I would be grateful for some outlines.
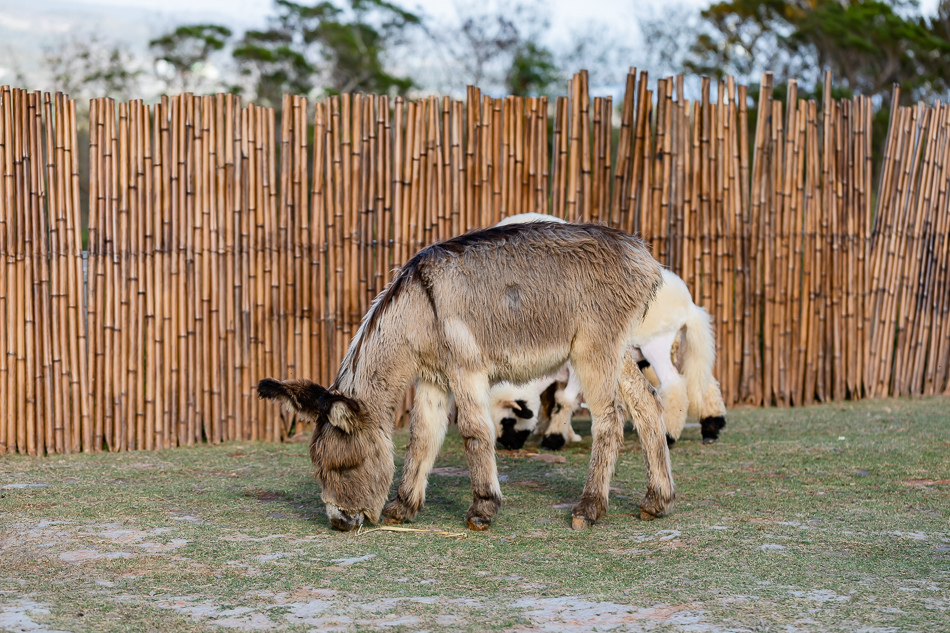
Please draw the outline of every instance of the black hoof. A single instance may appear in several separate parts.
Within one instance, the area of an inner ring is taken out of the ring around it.
[[[548,450],[557,451],[564,447],[566,443],[566,438],[558,433],[556,434],[552,434],[546,435],[542,438],[541,447]]]
[[[718,439],[719,433],[726,425],[726,419],[722,416],[711,417],[700,419],[701,433],[704,444],[713,443]]]
[[[676,442],[677,440],[674,438],[668,433],[666,435],[666,440],[668,447],[672,447]]]

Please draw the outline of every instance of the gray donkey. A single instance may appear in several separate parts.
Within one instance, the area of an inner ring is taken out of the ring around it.
[[[569,359],[579,377],[593,417],[591,462],[583,495],[572,511],[574,529],[585,529],[606,514],[610,479],[623,438],[624,412],[629,412],[644,448],[649,486],[640,506],[644,520],[662,515],[673,504],[674,488],[659,401],[625,349],[629,335],[644,314],[662,280],[660,267],[638,238],[598,225],[531,223],[478,230],[422,249],[398,272],[393,282],[375,299],[349,347],[335,382],[327,389],[306,380],[262,380],[257,387],[259,397],[273,399],[315,424],[309,450],[332,527],[350,531],[366,521],[399,523],[413,518],[423,505],[428,476],[446,433],[450,391],[455,395],[474,497],[466,516],[469,529],[486,530],[502,502],[494,454],[495,431],[489,412],[489,387],[502,380],[519,383],[553,372]],[[385,504],[394,473],[392,436],[396,414],[411,382],[416,381],[416,391],[403,474],[396,498]]]

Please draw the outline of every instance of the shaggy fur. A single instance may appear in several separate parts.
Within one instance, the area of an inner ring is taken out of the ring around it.
[[[716,440],[725,423],[725,408],[718,383],[711,373],[715,358],[714,333],[710,317],[706,311],[694,304],[686,284],[674,273],[664,268],[662,285],[644,318],[634,330],[629,343],[636,348],[635,357],[650,368],[644,371],[660,390],[667,441],[671,445],[680,437],[688,414],[700,419],[704,444]],[[556,450],[575,435],[570,424],[571,413],[577,405],[579,394],[568,390],[555,393],[564,410],[570,409],[557,423],[553,422],[545,428],[539,424],[543,447]],[[498,226],[543,222],[564,223],[559,218],[535,213],[528,213],[504,218]],[[525,385],[518,391],[509,391],[505,397],[531,401],[534,397],[534,385]],[[675,366],[672,357],[678,358]]]
[[[262,381],[259,393],[317,422],[311,442],[311,455],[333,527],[352,530],[364,520],[377,521],[382,513],[390,521],[410,520],[424,504],[427,477],[445,434],[449,392],[454,393],[472,483],[473,501],[466,516],[470,529],[485,529],[502,503],[494,455],[495,431],[489,410],[490,385],[503,381],[522,383],[551,373],[569,359],[581,380],[595,423],[590,475],[574,515],[584,525],[597,521],[606,509],[610,476],[622,436],[624,400],[630,408],[632,398],[651,399],[646,382],[621,384],[621,359],[625,344],[643,316],[661,280],[660,268],[637,238],[602,226],[535,223],[476,231],[423,249],[401,269],[392,283],[377,297],[352,341],[334,384],[327,390],[306,381]],[[391,436],[395,417],[407,388],[414,380],[418,388],[410,423],[411,437],[396,498],[383,508],[393,472]],[[674,498],[667,454],[651,451],[648,487],[649,511],[655,515],[666,510]],[[642,415],[643,423],[662,435],[661,419]]]

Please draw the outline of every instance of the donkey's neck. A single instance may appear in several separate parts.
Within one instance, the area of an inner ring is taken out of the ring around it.
[[[402,404],[407,390],[418,374],[418,364],[411,354],[407,354],[408,346],[405,342],[378,334],[366,336],[366,340],[360,341],[354,338],[335,382],[336,388],[346,396],[357,399],[371,414],[382,422],[394,420],[397,410]],[[358,344],[360,351],[358,358],[354,360],[352,352]],[[361,330],[357,336],[365,334]]]

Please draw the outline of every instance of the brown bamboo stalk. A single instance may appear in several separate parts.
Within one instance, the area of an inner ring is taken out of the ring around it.
[[[753,307],[752,322],[756,324],[762,322],[765,302],[764,283],[766,276],[764,271],[765,251],[765,223],[768,210],[766,204],[769,193],[767,176],[769,172],[770,154],[772,99],[772,77],[770,73],[763,73],[760,89],[752,170],[751,187],[750,254],[754,259],[752,284],[752,301]],[[755,378],[753,394],[753,403],[760,406],[765,403],[770,386],[765,380],[764,369],[766,365],[758,345],[753,345],[753,363]]]
[[[223,260],[223,236],[225,229],[226,204],[222,145],[219,131],[223,123],[223,101],[216,96],[205,96],[202,100],[203,128],[206,147],[206,185],[208,189],[206,196],[207,244],[205,268],[206,281],[205,300],[207,307],[205,315],[208,319],[206,323],[206,370],[209,375],[209,384],[206,390],[210,397],[206,404],[206,413],[210,418],[211,435],[205,439],[215,444],[227,439],[228,427],[228,415],[225,407],[226,391],[222,361],[225,350],[226,325],[223,321],[225,309],[222,298],[226,285]]]
[[[37,390],[39,399],[38,410],[42,411],[43,425],[42,442],[45,453],[62,452],[56,448],[54,428],[56,424],[56,392],[53,386],[52,353],[53,338],[51,314],[50,257],[52,243],[47,241],[50,235],[47,215],[60,206],[61,193],[56,188],[54,126],[59,127],[64,122],[54,120],[50,94],[45,92],[42,96],[42,114],[37,103],[34,161],[37,167],[37,175],[41,189],[45,194],[46,209],[40,208],[34,215],[33,231],[39,247],[37,251],[38,258],[34,266],[40,282],[34,297],[34,305],[37,310],[36,322],[38,327],[37,340],[40,361],[37,371]],[[45,169],[48,186],[44,188],[41,169]],[[44,118],[46,126],[45,136],[42,125]]]
[[[787,285],[789,299],[785,318],[788,324],[788,341],[786,345],[789,369],[786,397],[786,405],[801,405],[799,397],[802,386],[801,344],[802,338],[802,295],[803,221],[805,198],[805,182],[803,175],[806,163],[806,131],[807,105],[803,100],[795,104],[795,122],[791,121],[792,98],[789,99],[790,120],[788,130],[791,137],[794,128],[794,141],[792,163],[793,172],[791,187],[790,226],[791,254],[788,271]]]
[[[9,86],[0,86],[0,143],[0,175],[3,179],[3,193],[0,197],[0,287],[11,288],[7,277],[8,259],[12,253],[7,240],[7,232],[12,222],[14,201],[13,184],[11,179],[13,159],[11,114],[12,104],[12,96]],[[12,452],[14,448],[8,437],[8,425],[12,419],[12,414],[7,410],[13,393],[8,384],[9,371],[7,365],[7,356],[10,349],[7,338],[7,323],[12,321],[9,316],[10,302],[7,292],[0,293],[0,455]]]
[[[239,286],[238,274],[239,270],[235,260],[235,252],[240,239],[240,214],[235,212],[237,192],[235,185],[235,136],[234,97],[230,95],[216,98],[218,163],[219,174],[218,184],[224,191],[219,194],[219,228],[223,233],[220,241],[221,255],[220,259],[222,286],[219,296],[219,321],[221,358],[219,372],[227,388],[221,392],[222,406],[227,415],[225,440],[240,439],[239,431],[242,427],[241,404],[242,383],[241,372],[237,349],[238,318],[241,300],[236,290]]]
[[[135,413],[135,450],[145,450],[148,438],[153,431],[147,427],[146,394],[151,381],[147,372],[145,346],[148,317],[145,300],[147,291],[145,237],[147,222],[146,199],[149,193],[146,189],[145,175],[146,171],[145,161],[147,136],[142,119],[143,104],[140,99],[130,103],[130,122],[133,159],[130,164],[130,198],[132,253],[130,272],[132,276],[132,294],[130,298],[136,329],[131,360],[134,371],[129,373],[135,386],[131,405]]]
[[[328,384],[329,374],[328,353],[329,355],[327,291],[327,201],[325,184],[326,156],[326,133],[325,102],[317,102],[315,106],[312,161],[313,169],[311,181],[311,210],[312,214],[311,249],[311,278],[313,282],[313,307],[315,318],[311,348],[317,363],[315,380],[322,384]]]
[[[503,177],[505,166],[503,157],[505,156],[502,141],[504,130],[504,99],[499,98],[490,101],[491,111],[488,128],[486,135],[491,141],[487,147],[486,182],[490,182],[491,202],[488,208],[489,213],[484,226],[490,226],[500,222],[503,204]]]
[[[669,83],[665,80],[659,80],[657,86],[657,107],[655,124],[656,134],[655,154],[658,158],[649,165],[652,172],[652,186],[650,214],[650,230],[649,235],[653,256],[662,263],[666,263],[667,245],[667,224],[665,220],[668,208],[668,198],[664,199],[668,191],[665,185],[667,181],[665,170],[669,166],[666,154],[669,130],[668,125],[669,102],[668,97]]]
[[[568,145],[569,133],[568,129],[569,105],[567,97],[557,97],[556,105],[555,123],[552,138],[552,175],[551,214],[560,218],[564,218],[566,214],[566,194],[568,167]]]
[[[477,226],[480,215],[480,180],[477,174],[480,138],[479,136],[481,95],[479,89],[473,86],[468,86],[466,90],[465,119],[465,182],[464,215],[465,219],[463,231],[469,231]],[[399,154],[398,148],[394,148],[394,155],[398,160]],[[394,163],[394,170],[399,174],[398,167]]]
[[[807,157],[805,179],[804,223],[804,246],[802,320],[799,342],[799,362],[802,368],[803,378],[799,401],[803,404],[810,404],[814,401],[816,373],[815,360],[817,353],[819,331],[817,316],[817,295],[820,290],[823,279],[819,268],[817,227],[821,211],[821,203],[818,190],[819,168],[817,104],[813,99],[807,102],[806,129],[806,151]]]
[[[25,154],[29,167],[25,174],[30,190],[26,216],[21,218],[24,228],[26,250],[24,254],[30,281],[24,292],[29,309],[26,315],[27,321],[32,324],[27,341],[27,347],[31,357],[30,369],[26,378],[33,389],[32,411],[33,415],[28,427],[28,446],[32,446],[32,454],[43,455],[45,450],[43,380],[42,324],[38,319],[40,311],[41,276],[39,255],[45,236],[38,233],[38,216],[42,211],[46,194],[42,176],[43,164],[41,145],[42,129],[42,96],[39,92],[25,93],[27,103],[26,118],[23,122]]]

